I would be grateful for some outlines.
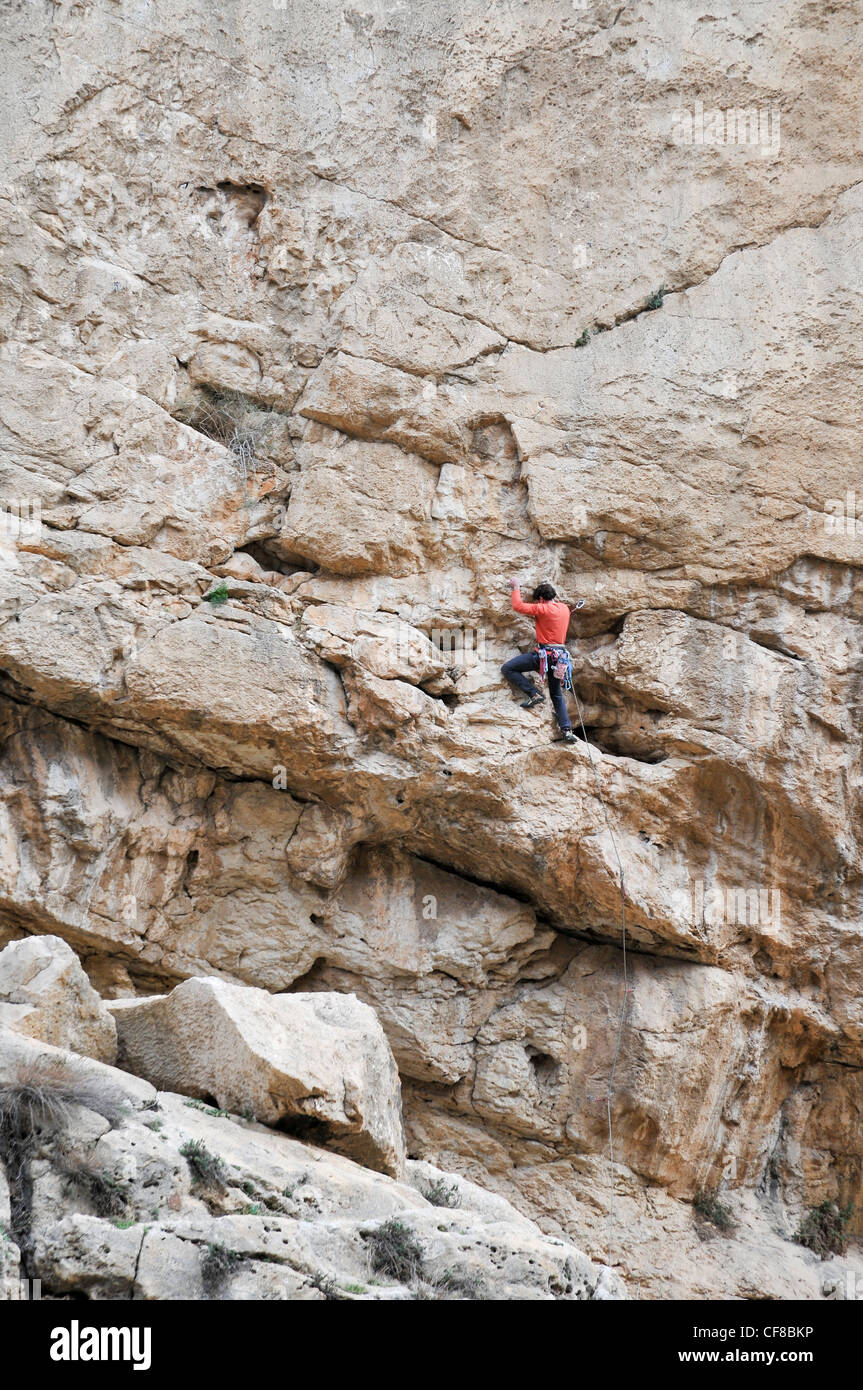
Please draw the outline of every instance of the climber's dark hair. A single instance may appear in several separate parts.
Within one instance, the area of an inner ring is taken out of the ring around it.
[[[550,601],[556,598],[556,592],[552,585],[548,583],[542,583],[534,589],[532,599],[534,602],[545,601]]]

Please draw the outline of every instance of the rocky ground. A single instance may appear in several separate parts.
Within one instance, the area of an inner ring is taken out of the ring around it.
[[[121,1002],[109,1011],[89,984],[73,952],[60,938],[40,937],[10,944],[0,955],[1,1029],[0,1033],[0,1277],[6,1298],[22,1297],[22,1279],[38,1280],[42,1298],[133,1299],[443,1299],[618,1299],[626,1296],[616,1273],[592,1262],[565,1240],[545,1235],[504,1200],[429,1164],[406,1160],[397,1069],[375,1013],[348,994],[272,995],[252,988],[193,978],[162,999]],[[169,1070],[179,1094],[150,1084]],[[89,1057],[116,1059],[118,1047],[124,1070]],[[44,1040],[75,1042],[77,1052]],[[356,1153],[355,1162],[332,1149]]]
[[[863,153],[853,0],[647,3],[442,3],[151,5],[65,2],[8,15],[5,63],[13,77],[2,200],[0,650],[0,941],[54,935],[71,944],[104,1000],[166,995],[201,977],[278,996],[349,995],[375,1011],[400,1075],[408,1154],[500,1195],[548,1234],[616,1267],[637,1297],[820,1297],[848,1287],[863,1232],[860,732],[861,524],[858,520]],[[555,745],[548,710],[523,712],[500,682],[499,663],[532,639],[507,601],[512,574],[585,598],[572,651],[589,744]],[[824,1261],[791,1237],[825,1202],[842,1211],[849,1256]],[[618,864],[623,864],[630,952],[623,985]],[[606,1100],[610,1084],[616,1161],[613,1233]],[[697,1213],[718,1202],[737,1223],[724,1233]]]

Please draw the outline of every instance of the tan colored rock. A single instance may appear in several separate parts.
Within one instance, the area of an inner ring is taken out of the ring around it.
[[[284,526],[277,539],[282,552],[298,555],[336,573],[354,575],[385,572],[400,574],[421,568],[423,543],[437,479],[436,470],[422,459],[391,445],[362,445],[333,430],[312,429],[299,452],[300,472],[293,485]]]
[[[859,654],[863,637],[859,412],[861,177],[860,85],[847,7],[585,4],[316,7],[251,0],[240,26],[210,7],[166,9],[146,31],[98,0],[85,12],[20,8],[6,18],[11,83],[32,95],[7,109],[6,171],[0,175],[0,501],[42,520],[0,533],[1,935],[60,933],[109,992],[154,991],[209,973],[269,989],[353,993],[377,1009],[404,1077],[412,1150],[497,1185],[554,1230],[606,1256],[603,1125],[584,1100],[607,1085],[621,984],[619,882],[623,864],[635,984],[614,1085],[625,1260],[646,1296],[821,1297],[818,1275],[788,1238],[807,1204],[849,1201],[861,1236],[860,1008]],[[507,608],[510,574],[585,598],[575,637],[576,687],[593,748],[555,746],[548,711],[524,713],[501,682],[499,664],[533,635]],[[720,1180],[741,1221],[734,1240],[699,1242],[688,1203],[696,1182]],[[199,408],[231,392],[250,430],[234,443]],[[183,51],[182,92],[165,87],[166,56]],[[284,1297],[317,1292],[293,1267]],[[242,1287],[266,1289],[264,1259]],[[204,599],[224,579],[227,603]]]
[[[372,1009],[349,995],[274,995],[217,980],[193,978],[178,986],[170,995],[137,1001],[116,1001],[111,1007],[117,1022],[121,1063],[157,1086],[215,1102],[220,1106],[317,1138],[369,1167],[398,1176],[404,1168],[404,1147],[398,1074],[388,1045]]]
[[[65,1136],[65,1157],[51,1150],[37,1175],[34,1197],[34,1258],[38,1276],[55,1289],[96,1299],[131,1297],[150,1299],[319,1299],[335,1291],[342,1297],[382,1300],[425,1297],[553,1300],[627,1298],[622,1283],[612,1271],[591,1263],[570,1243],[545,1235],[501,1198],[425,1165],[414,1187],[374,1173],[348,1160],[247,1121],[191,1107],[175,1095],[161,1092],[157,1107],[94,1139],[81,1125]],[[95,1212],[81,1211],[82,1195],[54,1169],[74,1155],[87,1143],[90,1168],[110,1177],[126,1201],[124,1229]],[[389,1219],[408,1227],[422,1252],[422,1270],[410,1283],[371,1267],[371,1236]],[[192,1141],[222,1160],[224,1179],[221,1195],[212,1189],[205,1204],[179,1149]],[[442,1187],[458,1196],[458,1206],[437,1206],[422,1194],[423,1182],[435,1197]],[[232,1253],[232,1266],[220,1272],[208,1258],[215,1245]]]
[[[3,1028],[0,1032],[0,1086],[14,1086],[35,1080],[59,1088],[61,1101],[66,1105],[87,1109],[112,1119],[145,1108],[155,1100],[156,1093],[152,1085],[140,1078],[126,1074],[109,1065]]]
[[[350,856],[355,845],[362,839],[363,822],[355,823],[350,815],[335,810],[324,803],[311,803],[302,808],[296,826],[286,846],[285,857],[291,872],[301,880],[323,889],[333,889],[341,884],[348,870]]]
[[[446,681],[447,658],[441,648],[435,645],[425,633],[400,619],[384,614],[365,614],[347,606],[331,604],[314,604],[307,607],[303,613],[304,630],[315,649],[325,660],[339,667],[359,666],[373,675],[385,680],[402,678],[411,683],[436,692]]]
[[[179,422],[119,381],[94,382],[91,376],[36,350],[7,351],[0,358],[0,380],[10,394],[13,380],[24,393],[48,393],[54,401],[50,418],[31,414],[26,426],[29,447],[43,459],[44,481],[36,490],[19,475],[5,473],[5,484],[13,496],[39,497],[45,517],[115,539],[123,545],[143,545],[207,563],[223,559],[247,539],[253,539],[259,517],[274,515],[269,495],[284,490],[286,478],[269,462],[245,468],[225,445]],[[6,426],[15,431],[26,428],[17,414],[10,414]],[[47,508],[60,502],[56,515]]]
[[[65,941],[56,936],[34,936],[9,943],[0,953],[0,1027],[111,1064],[116,1060],[117,1042],[116,1025],[86,975],[77,956]]]
[[[450,1138],[444,1166],[451,1168],[500,1147],[532,1145],[530,1179],[520,1165],[511,1178],[529,1210],[548,1217],[563,1210],[564,1230],[579,1231],[584,1214],[537,1174],[575,1163],[585,1148],[601,1153],[607,1141],[603,1095],[621,998],[619,963],[613,949],[567,942],[537,925],[532,909],[414,858],[349,848],[355,826],[322,807],[296,805],[288,793],[256,785],[220,785],[212,775],[159,773],[157,795],[150,789],[160,762],[42,716],[38,724],[18,711],[7,758],[10,773],[33,737],[64,775],[90,842],[105,843],[101,859],[65,867],[68,901],[56,889],[48,899],[63,930],[108,954],[121,948],[143,988],[214,967],[282,991],[311,971],[308,988],[355,992],[378,1011],[406,1083],[412,1143],[439,1153],[439,1130],[428,1130],[432,1115]],[[800,1207],[845,1195],[856,1181],[854,1110],[842,1066],[827,1075],[812,1059],[837,1036],[831,1019],[785,987],[743,989],[732,973],[639,954],[630,960],[631,999],[617,1079],[616,1142],[620,1159],[684,1196],[728,1173],[753,1180],[768,1162]],[[27,822],[51,809],[36,763],[19,763],[32,800]],[[638,838],[626,852],[634,890],[651,883],[649,849]],[[683,942],[703,940],[692,905],[670,895]],[[92,920],[81,913],[75,874],[95,875]],[[43,843],[69,843],[56,804],[44,820]],[[780,941],[785,931],[783,915],[756,925],[762,940]],[[717,939],[732,943],[741,930],[732,915],[709,928]],[[112,768],[111,822],[94,768]],[[777,1146],[775,1114],[786,1114],[790,1158]],[[34,885],[55,883],[47,867],[33,860]],[[463,1139],[457,1116],[485,1126]],[[134,913],[127,909],[129,863],[134,863]],[[437,1111],[440,1084],[447,1086],[447,1108]],[[294,876],[328,877],[326,889]],[[815,1088],[824,1097],[816,1114],[810,1110]],[[249,903],[248,916],[237,920],[237,901]],[[806,1148],[805,1179],[794,1156]],[[238,864],[247,888],[237,898]],[[289,864],[295,840],[304,858]],[[830,1156],[842,1152],[841,1171]]]

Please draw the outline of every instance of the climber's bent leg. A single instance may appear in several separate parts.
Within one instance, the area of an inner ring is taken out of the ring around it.
[[[502,675],[526,695],[535,695],[539,693],[533,682],[522,673],[528,671],[537,671],[539,667],[539,656],[534,652],[519,655],[507,661],[501,668]]]

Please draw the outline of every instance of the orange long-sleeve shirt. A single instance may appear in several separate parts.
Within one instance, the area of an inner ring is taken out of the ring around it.
[[[557,600],[527,603],[522,600],[519,587],[513,587],[511,598],[514,611],[534,617],[537,643],[561,645],[565,644],[570,617],[570,611],[567,605]]]

